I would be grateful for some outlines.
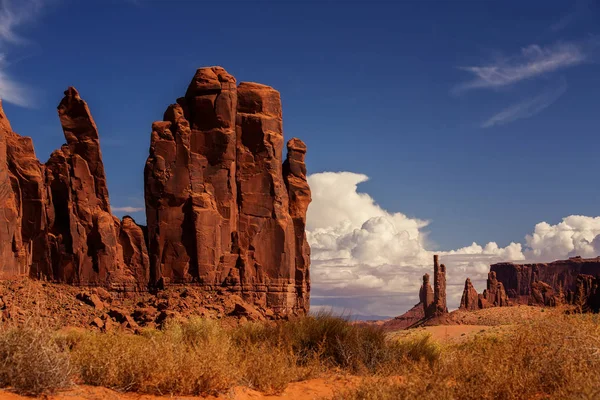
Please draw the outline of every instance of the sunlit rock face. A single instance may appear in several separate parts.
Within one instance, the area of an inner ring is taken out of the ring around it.
[[[58,114],[66,142],[43,164],[37,160],[31,139],[14,133],[0,106],[0,273],[0,279],[21,275],[81,286],[101,286],[116,291],[139,291],[179,284],[196,285],[207,290],[235,292],[271,315],[305,314],[309,310],[310,251],[305,232],[307,208],[311,200],[305,165],[306,145],[296,137],[287,143],[287,159],[283,160],[284,137],[280,94],[271,87],[255,83],[236,84],[236,79],[219,66],[197,70],[184,96],[168,107],[162,120],[152,124],[151,146],[144,173],[147,227],[138,226],[128,215],[121,221],[112,215],[97,126],[86,103],[74,87],[68,88],[58,107]]]
[[[311,198],[306,178],[304,159],[307,147],[298,139],[289,140],[287,161],[281,162],[284,143],[280,94],[271,87],[254,83],[242,83],[237,86],[235,78],[219,67],[198,69],[184,96],[167,108],[163,120],[153,123],[150,152],[144,173],[151,284],[162,286],[176,284],[196,284],[212,290],[222,288],[241,293],[247,300],[281,314],[308,312],[310,250],[305,235],[306,211]]]

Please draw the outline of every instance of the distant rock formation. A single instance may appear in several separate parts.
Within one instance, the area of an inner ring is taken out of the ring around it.
[[[550,263],[521,264],[505,263],[499,263],[491,265],[487,283],[487,289],[478,296],[469,279],[467,279],[461,302],[460,309],[471,310],[485,308],[520,304],[544,306],[557,306],[563,304],[577,305],[582,311],[600,311],[600,258],[586,259],[579,257],[574,257],[567,260],[561,260]],[[477,306],[472,302],[477,296]]]
[[[488,274],[487,285],[487,289],[483,292],[483,297],[487,302],[490,306],[501,307],[508,305],[508,299],[503,283],[497,280],[496,272],[490,271]]]
[[[420,289],[419,294],[419,299],[423,309],[423,318],[426,314],[428,316],[435,315],[434,292],[430,284],[430,278],[429,274],[423,274],[423,283]]]
[[[564,303],[577,305],[590,310],[599,309],[595,305],[598,281],[600,274],[600,258],[584,259],[580,257],[573,257],[566,260],[560,260],[549,263],[516,264],[512,263],[499,263],[491,265],[490,270],[496,274],[499,281],[503,283],[510,301],[517,304],[524,304],[554,306]]]
[[[415,306],[405,313],[386,322],[386,329],[404,329],[413,326],[430,319],[441,316],[448,313],[446,302],[446,269],[444,264],[440,265],[438,255],[434,255],[434,288],[431,287],[429,274],[424,274],[423,281],[419,291],[419,302]]]
[[[486,288],[482,294],[478,294],[471,282],[469,278],[466,279],[465,286],[461,300],[460,309],[467,310],[474,310],[492,307],[504,307],[509,305],[508,299],[502,282],[499,282],[496,276],[496,273],[492,271],[488,273],[487,285]]]
[[[444,264],[439,265],[438,255],[434,255],[434,313],[437,315],[448,313],[446,297],[446,268]]]
[[[475,310],[479,308],[478,299],[478,294],[472,284],[470,279],[468,277],[465,282],[465,285],[462,297],[461,298],[460,309],[469,310]]]
[[[306,144],[295,138],[288,142],[286,162],[282,159],[283,135],[280,94],[270,87],[254,83],[241,83],[237,88],[235,78],[219,67],[197,69],[184,97],[167,108],[162,121],[153,123],[150,150],[144,173],[146,208],[148,228],[140,226],[128,215],[121,221],[112,215],[97,128],[86,103],[74,88],[68,88],[58,107],[58,114],[67,143],[53,153],[45,165],[37,160],[31,139],[14,133],[0,105],[0,214],[4,220],[0,227],[0,280],[22,275],[80,286],[97,286],[116,291],[143,291],[175,284],[195,285],[204,290],[237,292],[248,302],[279,315],[307,313],[309,308],[310,275],[310,251],[305,231],[307,209],[311,199],[305,164]]]

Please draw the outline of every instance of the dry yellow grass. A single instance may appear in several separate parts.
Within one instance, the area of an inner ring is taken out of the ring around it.
[[[146,330],[137,335],[122,332],[102,333],[80,330],[56,332],[33,324],[0,330],[0,385],[21,393],[36,394],[58,390],[73,383],[101,386],[118,390],[152,394],[204,395],[227,392],[235,386],[246,386],[267,393],[279,393],[290,383],[333,372],[365,376],[365,382],[357,387],[340,393],[336,399],[447,399],[600,398],[600,330],[597,315],[564,315],[557,311],[548,311],[543,319],[520,322],[509,328],[468,338],[460,342],[439,343],[426,334],[418,333],[402,337],[387,335],[378,327],[352,325],[343,319],[324,314],[276,323],[250,323],[234,328],[224,326],[217,321],[196,319],[183,323],[172,323],[162,330]]]
[[[433,362],[417,361],[404,364],[404,369],[400,373],[403,377],[402,381],[393,383],[384,379],[366,381],[357,388],[339,394],[337,399],[364,400],[413,399],[592,399],[600,399],[600,327],[597,315],[565,315],[557,311],[548,311],[546,318],[533,321],[522,321],[501,333],[476,336],[460,343],[450,343],[441,348],[439,357]]]

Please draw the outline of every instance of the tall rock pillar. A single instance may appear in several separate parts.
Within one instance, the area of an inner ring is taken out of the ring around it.
[[[310,248],[307,241],[306,232],[306,215],[309,204],[311,201],[311,192],[307,181],[306,170],[305,157],[307,149],[305,144],[300,139],[294,138],[287,142],[287,158],[283,165],[283,176],[288,191],[289,203],[289,212],[294,224],[295,256],[295,282],[298,308],[308,312],[309,306],[310,278],[309,272],[310,260]]]
[[[444,264],[439,264],[438,255],[434,255],[434,298],[435,314],[441,314],[448,312],[446,301],[446,268]]]

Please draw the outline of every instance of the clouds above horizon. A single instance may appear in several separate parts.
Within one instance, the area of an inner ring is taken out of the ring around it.
[[[27,40],[20,36],[16,31],[25,24],[31,23],[37,16],[45,4],[44,0],[0,0],[0,99],[13,104],[25,107],[30,107],[32,103],[31,89],[13,79],[7,71],[9,64],[7,60],[7,54],[11,47],[27,44]]]
[[[413,218],[398,212],[390,212],[379,206],[371,196],[358,190],[358,185],[369,179],[366,175],[349,172],[324,172],[310,175],[308,179],[311,187],[313,200],[309,208],[307,219],[307,234],[311,249],[312,303],[315,309],[326,307],[362,315],[398,315],[418,303],[418,291],[423,273],[432,274],[432,254],[439,254],[442,262],[446,264],[448,284],[447,290],[449,306],[454,308],[458,306],[466,277],[470,277],[479,292],[484,288],[490,264],[502,261],[546,261],[578,255],[590,257],[600,254],[600,217],[568,216],[556,225],[543,222],[538,223],[522,244],[517,241],[503,247],[494,242],[483,244],[474,243],[458,249],[435,252],[424,230],[431,223],[425,219]]]

